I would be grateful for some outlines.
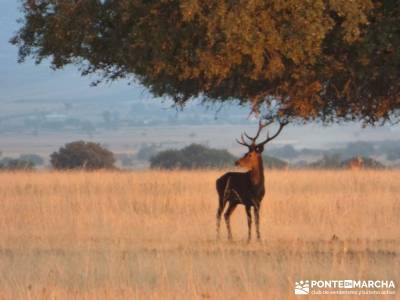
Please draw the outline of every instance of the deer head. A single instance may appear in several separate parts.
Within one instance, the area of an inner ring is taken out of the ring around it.
[[[278,136],[282,130],[284,126],[288,124],[288,121],[283,122],[279,121],[279,127],[275,134],[270,136],[268,131],[267,133],[267,138],[263,141],[259,143],[255,142],[264,128],[273,123],[273,121],[269,121],[263,124],[260,119],[257,134],[253,137],[249,136],[246,132],[241,135],[241,140],[235,140],[240,144],[244,146],[248,147],[248,152],[241,158],[235,162],[235,165],[245,168],[250,170],[256,168],[259,164],[261,157],[261,155],[264,149],[264,145],[266,144]],[[250,141],[251,142],[246,142],[244,136]]]

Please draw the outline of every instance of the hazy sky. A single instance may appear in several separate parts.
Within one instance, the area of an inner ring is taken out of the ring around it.
[[[19,26],[16,20],[20,17],[18,9],[18,0],[0,0],[0,69],[0,103],[18,100],[50,100],[55,98],[60,99],[92,99],[101,95],[102,97],[108,95],[114,99],[118,99],[122,97],[126,99],[151,98],[143,87],[135,86],[128,86],[126,82],[117,82],[110,85],[102,85],[98,87],[90,87],[90,82],[94,79],[81,77],[75,66],[69,67],[61,71],[52,71],[47,64],[35,65],[32,59],[23,64],[17,64],[17,49],[8,42]],[[288,140],[301,141],[301,146],[313,140],[315,145],[315,141],[322,141],[318,144],[330,144],[343,141],[350,141],[355,139],[364,140],[377,140],[399,138],[399,126],[390,128],[362,129],[360,125],[322,127],[314,125],[294,128],[288,128],[285,135]],[[247,118],[248,114],[244,109],[243,118]],[[232,136],[238,135],[234,132]]]
[[[126,82],[120,82],[109,85],[102,85],[96,88],[91,88],[89,85],[93,79],[81,77],[76,68],[72,66],[60,71],[52,71],[46,63],[39,65],[35,65],[33,61],[29,60],[23,64],[17,64],[17,48],[9,43],[10,39],[20,26],[16,21],[20,16],[18,5],[19,1],[13,0],[0,0],[0,24],[1,28],[0,33],[0,86],[1,90],[0,101],[8,101],[24,99],[33,99],[37,98],[48,99],[58,97],[70,98],[77,97],[93,97],[97,95],[106,93],[111,94],[131,93],[142,94],[143,88],[137,87],[135,92],[134,87],[126,85]]]

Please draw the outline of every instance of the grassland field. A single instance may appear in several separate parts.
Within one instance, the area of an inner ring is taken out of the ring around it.
[[[244,209],[240,207],[232,215],[233,242],[227,242],[225,226],[221,226],[221,239],[216,241],[215,218],[217,203],[215,180],[225,171],[206,170],[202,171],[142,171],[128,172],[110,171],[88,172],[0,172],[0,299],[300,299],[293,292],[295,280],[304,279],[391,279],[400,285],[400,171],[310,171],[300,170],[266,171],[266,193],[261,210],[261,227],[262,241],[247,243],[247,223]],[[400,298],[399,290],[396,295],[371,296],[374,300]],[[327,296],[303,296],[303,299],[333,299]],[[357,299],[353,296],[337,296],[338,299]]]

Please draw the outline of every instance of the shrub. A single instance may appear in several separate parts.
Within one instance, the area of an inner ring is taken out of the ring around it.
[[[310,164],[309,163],[309,167],[313,168],[330,169],[335,169],[348,168],[350,161],[352,161],[355,157],[346,160],[342,160],[339,154],[334,154],[332,155],[325,155],[322,159],[317,161]],[[383,164],[378,161],[368,157],[359,156],[362,162],[362,164],[361,168],[374,169],[381,169],[386,167]]]
[[[76,141],[67,144],[63,147],[60,148],[58,152],[54,152],[50,157],[52,166],[56,169],[84,169],[88,170],[103,169],[110,169],[115,168],[114,165],[115,161],[114,154],[110,151],[104,148],[98,143],[80,141]]]
[[[19,159],[6,158],[1,161],[0,162],[0,170],[14,171],[15,170],[33,170],[35,166],[35,164],[33,162],[25,160]]]
[[[185,162],[184,164],[184,159],[185,158],[181,157],[181,154],[179,150],[164,150],[166,151],[162,151],[150,159],[151,168],[172,169],[180,168],[184,168]]]
[[[359,157],[362,162],[362,168],[371,169],[381,169],[385,168],[385,165],[384,165],[380,162],[374,159],[367,157],[362,156],[360,157]],[[355,157],[351,158],[342,162],[342,166],[343,168],[347,168],[351,160],[352,161],[354,158]]]
[[[19,159],[22,160],[31,162],[35,165],[37,166],[45,164],[44,163],[44,159],[40,156],[36,154],[23,154],[25,155],[20,155]]]
[[[151,166],[152,168],[173,169],[187,169],[210,168],[219,168],[221,167],[232,166],[236,157],[225,150],[212,149],[198,144],[192,144],[180,150],[171,150],[161,151],[150,159]]]

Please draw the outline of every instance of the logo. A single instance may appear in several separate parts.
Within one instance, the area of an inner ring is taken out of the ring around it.
[[[294,295],[394,295],[396,286],[395,282],[392,280],[357,280],[348,279],[344,280],[305,280],[295,281],[294,290]]]
[[[302,280],[298,282],[295,282],[295,292],[294,290],[295,295],[308,295],[310,290],[310,287],[309,280],[302,281]]]

